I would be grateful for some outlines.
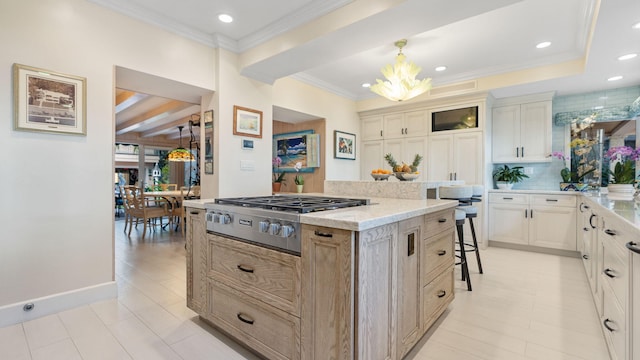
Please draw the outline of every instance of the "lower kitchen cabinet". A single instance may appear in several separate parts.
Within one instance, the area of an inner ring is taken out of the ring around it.
[[[192,208],[187,208],[186,213],[187,229],[186,233],[187,271],[187,306],[198,313],[205,312],[207,307],[206,294],[207,294],[206,283],[207,248],[206,233],[205,210]]]
[[[535,195],[513,192],[489,193],[489,240],[494,241],[548,248],[576,251],[576,202],[575,195]]]

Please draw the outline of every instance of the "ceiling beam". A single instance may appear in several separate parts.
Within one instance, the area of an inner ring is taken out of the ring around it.
[[[180,111],[193,105],[193,104],[182,102],[183,101],[172,100],[152,110],[137,116],[121,124],[116,126],[116,135],[119,135],[129,131],[133,131],[143,125],[146,125],[165,118],[171,114]]]
[[[155,136],[161,134],[168,134],[167,130],[172,130],[171,133],[173,136],[177,131],[177,126],[185,126],[185,128],[188,128],[188,123],[193,119],[195,119],[200,115],[195,113],[190,115],[162,125],[146,131],[140,133],[140,137],[150,137]]]

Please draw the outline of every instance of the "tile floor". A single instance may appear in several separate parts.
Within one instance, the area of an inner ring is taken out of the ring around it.
[[[203,322],[185,306],[185,257],[184,242],[180,232],[156,232],[142,241],[134,229],[131,240],[122,233],[123,221],[116,221],[116,275],[119,292],[118,299],[93,304],[0,329],[0,358],[7,360],[132,359],[141,360],[164,359],[213,359],[218,360],[259,359],[251,353]],[[489,248],[482,252],[485,275],[479,275],[475,267],[471,266],[474,292],[467,292],[464,283],[456,280],[456,299],[438,322],[408,355],[406,359],[435,360],[460,360],[581,359],[600,360],[609,359],[580,259],[494,248]]]

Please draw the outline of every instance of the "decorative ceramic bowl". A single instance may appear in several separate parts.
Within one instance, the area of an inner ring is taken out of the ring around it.
[[[396,172],[394,174],[396,177],[397,178],[402,181],[412,181],[419,177],[419,174],[414,173]]]
[[[390,174],[377,174],[371,173],[371,175],[374,179],[375,181],[379,181],[388,180],[388,178],[392,175]]]

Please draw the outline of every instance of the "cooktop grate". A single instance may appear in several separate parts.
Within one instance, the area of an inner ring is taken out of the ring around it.
[[[277,196],[243,197],[233,198],[223,198],[214,200],[216,204],[243,206],[241,207],[259,208],[280,211],[294,212],[303,214],[306,213],[337,209],[356,206],[368,205],[370,200],[366,199],[339,198],[318,196],[301,196],[279,195]]]

